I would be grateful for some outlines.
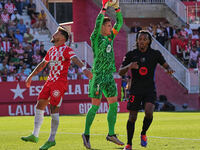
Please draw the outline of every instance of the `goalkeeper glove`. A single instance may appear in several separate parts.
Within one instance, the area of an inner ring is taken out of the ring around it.
[[[112,3],[109,3],[108,6],[115,8],[113,9],[118,9],[119,7],[119,0],[117,0],[115,4],[111,6]]]
[[[109,0],[102,0],[103,10],[106,10],[108,6]]]

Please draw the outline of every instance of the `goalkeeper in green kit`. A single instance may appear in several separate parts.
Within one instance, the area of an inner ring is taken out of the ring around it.
[[[110,18],[104,16],[106,12],[108,6],[110,6],[109,0],[102,0],[103,7],[98,16],[96,22],[94,30],[90,38],[94,56],[94,60],[92,69],[93,77],[89,82],[89,95],[92,99],[92,105],[88,112],[86,117],[85,130],[82,135],[84,146],[89,149],[91,148],[90,141],[90,128],[95,117],[97,111],[101,102],[102,94],[103,93],[107,100],[109,104],[109,109],[107,117],[109,131],[106,138],[107,140],[119,145],[124,145],[124,143],[119,140],[116,135],[114,129],[116,121],[117,115],[117,106],[118,108],[117,99],[117,90],[114,78],[113,77],[113,73],[116,72],[114,55],[113,46],[113,41],[123,24],[123,18],[119,6],[119,1],[112,6],[115,10],[116,14],[116,22],[113,28],[111,22]]]

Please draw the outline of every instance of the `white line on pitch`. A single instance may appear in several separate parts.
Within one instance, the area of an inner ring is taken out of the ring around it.
[[[171,137],[165,137],[151,136],[147,136],[151,138],[164,139],[172,139],[183,140],[187,140],[200,141],[200,139],[185,138]],[[56,134],[61,134],[76,135],[80,135],[83,133],[77,133],[63,132],[59,132]],[[104,134],[91,134],[89,135],[103,136],[107,136]],[[42,131],[41,133],[50,133],[48,132]],[[121,136],[127,136],[125,135],[118,135]]]

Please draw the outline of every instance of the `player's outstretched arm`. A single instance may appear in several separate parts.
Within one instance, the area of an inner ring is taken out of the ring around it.
[[[121,28],[123,24],[123,18],[119,4],[119,0],[112,6],[115,10],[116,14],[116,21],[115,25],[114,25],[112,30],[115,38],[116,34],[117,35]],[[107,6],[110,6],[110,2],[109,5]]]
[[[90,39],[95,40],[93,39],[98,39],[98,37],[100,33],[104,18],[104,16],[106,12],[108,6],[109,0],[102,0],[102,8],[96,19],[96,21],[95,26]]]
[[[76,64],[79,68],[81,68],[83,72],[88,78],[88,79],[92,79],[93,75],[91,72],[92,71],[89,71],[82,61],[76,56],[75,56],[71,58],[72,62]]]
[[[26,82],[26,86],[29,88],[31,84],[32,77],[36,75],[45,68],[48,63],[48,62],[43,59],[44,60],[40,62],[33,71],[27,78],[25,82]]]

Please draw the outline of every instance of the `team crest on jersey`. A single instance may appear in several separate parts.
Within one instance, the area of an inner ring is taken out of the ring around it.
[[[108,53],[110,53],[112,48],[111,45],[108,45],[106,51]]]
[[[53,93],[54,98],[55,97],[59,97],[60,95],[60,91],[58,90],[54,90]]]

